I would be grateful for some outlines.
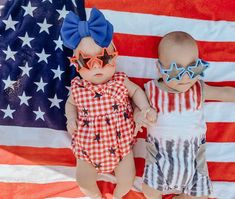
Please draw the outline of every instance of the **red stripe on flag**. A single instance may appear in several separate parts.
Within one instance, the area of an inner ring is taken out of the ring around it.
[[[128,34],[115,33],[114,38],[114,43],[118,50],[120,55],[129,56],[141,57],[152,58],[158,58],[157,47],[160,41],[161,37],[153,36],[132,35]],[[235,42],[215,42],[197,41],[199,48],[199,52],[202,58],[209,61],[235,61],[235,54],[233,50],[234,48],[235,50]]]
[[[23,183],[0,183],[0,197],[3,199],[15,198],[20,199],[25,199],[27,194],[27,199],[39,199],[53,197],[70,197],[72,198],[85,197],[85,196],[79,189],[75,182],[60,182],[58,183],[41,184]],[[112,197],[111,193],[113,190],[115,185],[112,184],[107,182],[98,182],[98,186],[101,188],[101,192],[106,196],[106,199],[112,199]],[[122,198],[124,199],[145,199],[143,193],[130,190],[130,191],[127,195]],[[172,199],[172,195],[166,195],[162,197],[164,198],[162,199]],[[209,198],[212,199],[216,199],[214,198]]]
[[[213,86],[217,86],[221,87],[224,86],[228,86],[235,87],[235,81],[225,81],[227,82],[223,81],[225,82],[206,82],[206,84]]]
[[[25,199],[26,197],[26,192],[27,194],[27,199],[38,199],[56,197],[65,197],[74,198],[85,197],[85,195],[81,192],[76,183],[77,182],[60,182],[56,183],[41,184],[25,183],[0,183],[0,198],[3,199],[14,198],[21,199]],[[100,189],[102,194],[104,195],[106,199],[111,199],[113,198],[112,194],[115,187],[115,185],[109,182],[99,181],[98,180],[98,185]],[[143,193],[130,190],[128,194],[123,197],[123,199],[145,199]],[[164,196],[163,199],[170,199],[173,197],[169,195],[168,196]]]
[[[0,158],[0,164],[7,164],[16,165],[20,164],[27,165],[51,165],[70,166],[74,166],[76,165],[76,161],[74,155],[73,155],[71,150],[66,148],[41,148],[37,147],[15,146],[0,146],[0,157],[4,157],[5,158]]]
[[[235,142],[235,123],[225,122],[218,122],[216,123],[210,122],[208,123],[207,124],[207,141],[210,142]]]
[[[24,183],[5,183],[1,182],[0,185],[0,190],[1,190],[0,194],[0,198],[6,199],[10,198],[25,199],[39,199],[51,197],[84,197],[85,195],[81,192],[76,183],[77,182],[64,182],[50,183],[44,184]]]
[[[85,196],[80,190],[76,182],[60,182],[43,184],[25,183],[2,183],[1,181],[0,186],[0,198],[3,199],[13,198],[22,199],[39,199],[53,197],[72,197],[76,198],[81,197],[85,197]],[[112,199],[111,195],[114,189],[115,185],[109,182],[99,181],[98,180],[98,185],[102,193],[106,195],[108,199]],[[138,194],[139,196],[139,193],[132,192],[132,195]]]
[[[213,181],[224,181],[235,182],[235,163],[233,162],[208,162],[209,175]]]
[[[234,9],[235,11],[235,5],[234,1],[228,1],[214,0],[212,4],[210,0],[190,0],[192,1],[184,0],[179,1],[175,0],[157,0],[159,1],[152,0],[132,1],[134,0],[117,1],[113,1],[110,4],[110,0],[86,0],[86,7],[90,8],[95,6],[100,9],[105,9],[126,12],[143,13],[159,15],[164,15],[180,17],[199,19],[210,20],[226,20],[231,21],[235,20]]]

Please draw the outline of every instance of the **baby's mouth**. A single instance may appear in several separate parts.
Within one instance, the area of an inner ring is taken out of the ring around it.
[[[187,83],[178,83],[178,85],[190,85],[190,82],[185,82]]]
[[[99,77],[104,75],[102,73],[98,73],[93,76]]]

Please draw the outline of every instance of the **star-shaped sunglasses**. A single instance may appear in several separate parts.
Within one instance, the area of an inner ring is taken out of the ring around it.
[[[196,59],[195,63],[193,63],[185,67],[181,66],[178,66],[178,64],[174,62],[171,63],[169,69],[164,69],[159,59],[158,60],[161,75],[162,74],[166,74],[167,76],[166,81],[168,82],[173,80],[177,80],[180,81],[185,73],[187,73],[191,80],[199,76],[204,77],[204,71],[209,67],[209,63],[199,58],[197,59]]]
[[[108,64],[112,66],[116,65],[115,64],[115,59],[119,53],[116,51],[109,53],[107,49],[108,48],[102,48],[102,53],[94,56],[85,56],[85,54],[83,51],[79,51],[78,53],[78,57],[74,56],[70,58],[70,62],[75,65],[77,72],[83,67],[88,68],[86,69],[91,69],[96,61],[101,67],[103,67]]]

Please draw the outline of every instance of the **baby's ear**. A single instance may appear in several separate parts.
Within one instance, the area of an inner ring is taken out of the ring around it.
[[[158,60],[158,58],[155,62],[156,69],[157,77],[158,79],[162,78],[162,74],[160,72],[160,64]]]

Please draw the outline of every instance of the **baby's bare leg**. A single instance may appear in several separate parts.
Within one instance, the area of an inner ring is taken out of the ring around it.
[[[116,187],[114,191],[114,199],[121,199],[122,197],[123,196],[127,194],[131,188],[133,184],[136,172],[135,167],[134,161],[133,152],[130,152],[127,156],[123,158],[123,159],[119,164],[114,170],[117,181],[117,183]]]
[[[91,164],[85,161],[81,160],[77,160],[77,166],[76,175],[76,179],[81,191],[86,195],[92,198],[93,199],[101,199],[101,193],[98,187],[96,182],[97,178],[97,173],[95,167]]]
[[[152,187],[149,186],[144,183],[142,185],[142,190],[144,194],[147,199],[162,199],[162,195],[160,191],[157,190],[152,188]]]
[[[183,194],[181,194],[181,195],[173,197],[173,199],[208,199],[208,196],[198,197],[191,196]]]

